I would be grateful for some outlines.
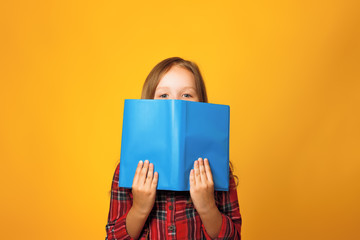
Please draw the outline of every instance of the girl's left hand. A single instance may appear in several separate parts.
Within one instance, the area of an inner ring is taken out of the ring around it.
[[[194,162],[194,169],[191,170],[190,175],[190,194],[195,208],[200,215],[201,215],[215,208],[217,209],[215,202],[214,193],[214,185],[211,171],[207,157],[203,160],[204,159],[200,158]]]

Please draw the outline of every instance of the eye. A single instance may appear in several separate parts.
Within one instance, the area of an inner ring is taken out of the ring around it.
[[[167,94],[163,94],[158,97],[162,98],[166,98],[167,96]]]
[[[188,98],[193,97],[189,94],[183,94],[184,97]]]

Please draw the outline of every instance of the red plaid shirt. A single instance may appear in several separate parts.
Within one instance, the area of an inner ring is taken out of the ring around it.
[[[146,222],[140,235],[139,239],[211,239],[201,221],[200,217],[194,207],[189,192],[164,191],[158,190],[156,194],[156,199],[152,210]],[[126,216],[132,205],[132,196],[131,189],[122,188],[118,186],[119,174],[119,166],[118,164],[113,178],[112,185],[110,207],[108,218],[108,222],[106,226],[107,235],[106,239],[110,240],[121,239],[132,239],[127,233],[125,225]],[[216,239],[240,239],[241,223],[242,223],[234,180],[233,178],[230,178],[230,184],[229,191],[215,191],[215,196],[216,204],[222,215],[222,220],[221,231]]]

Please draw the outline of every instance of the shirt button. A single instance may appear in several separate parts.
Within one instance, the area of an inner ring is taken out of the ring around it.
[[[169,210],[173,210],[173,205],[170,205],[169,208]]]
[[[171,232],[175,231],[175,227],[176,226],[172,225],[168,227],[168,230]]]

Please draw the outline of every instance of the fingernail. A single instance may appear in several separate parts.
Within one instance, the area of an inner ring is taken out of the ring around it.
[[[143,163],[141,159],[139,162],[139,163]]]
[[[145,163],[149,163],[149,161],[147,160],[145,160]]]
[[[206,159],[205,157],[204,161],[208,161],[207,157]]]

